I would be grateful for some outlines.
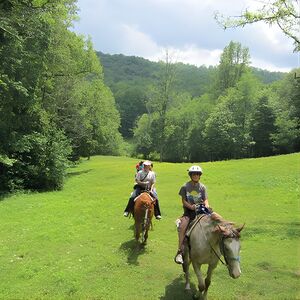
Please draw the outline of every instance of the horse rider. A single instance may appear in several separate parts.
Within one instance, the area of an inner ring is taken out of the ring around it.
[[[133,211],[134,205],[134,200],[137,196],[141,194],[141,192],[148,191],[151,196],[156,199],[155,203],[154,204],[154,214],[156,218],[156,219],[160,220],[162,218],[161,216],[159,204],[155,187],[154,187],[156,180],[156,176],[154,171],[151,171],[151,167],[152,163],[149,161],[144,161],[142,170],[138,171],[136,175],[135,180],[136,183],[134,187],[134,190],[129,199],[123,215],[128,218],[129,213]]]
[[[187,229],[190,222],[195,219],[196,215],[202,213],[209,214],[212,212],[209,208],[208,198],[207,193],[206,187],[200,182],[200,178],[203,173],[201,167],[197,165],[192,165],[188,170],[188,174],[191,180],[186,183],[180,188],[179,195],[181,195],[184,212],[183,216],[180,219],[178,230],[178,238],[179,240],[177,253],[174,259],[177,264],[183,264],[183,255],[185,235]]]

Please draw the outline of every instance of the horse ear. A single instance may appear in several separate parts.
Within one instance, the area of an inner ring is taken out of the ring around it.
[[[221,225],[218,224],[213,231],[223,233],[227,231],[225,227]]]
[[[243,225],[236,229],[238,232],[241,232],[245,225],[245,222]]]

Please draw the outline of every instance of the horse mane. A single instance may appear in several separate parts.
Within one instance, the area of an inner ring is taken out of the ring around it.
[[[216,213],[214,213],[209,216],[210,218],[211,223],[214,225],[213,232],[217,232],[222,233],[226,238],[226,236],[229,237],[230,236],[239,238],[240,237],[240,233],[244,226],[244,225],[238,228],[236,228],[232,225],[234,225],[234,222],[226,220],[220,215]]]

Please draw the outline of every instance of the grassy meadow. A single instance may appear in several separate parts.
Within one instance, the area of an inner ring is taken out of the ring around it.
[[[192,295],[184,292],[184,280],[181,268],[172,261],[177,249],[177,234],[174,221],[182,214],[181,202],[178,192],[181,185],[189,179],[186,171],[190,164],[154,163],[154,169],[157,174],[157,186],[163,218],[160,222],[154,219],[154,230],[150,232],[147,246],[143,248],[137,247],[133,239],[133,220],[121,216],[133,185],[136,160],[124,157],[107,157],[99,156],[81,162],[77,167],[70,168],[64,189],[60,191],[37,193],[21,193],[0,199],[0,299],[159,299],[163,300],[192,299]],[[201,163],[204,173],[201,179],[208,189],[209,201],[214,210],[225,218],[238,224],[246,223],[242,236],[241,266],[243,275],[237,280],[230,278],[225,267],[220,263],[213,275],[209,295],[209,299],[300,299],[300,217],[299,213],[300,153],[266,158]],[[196,291],[197,281],[192,269],[192,289]]]

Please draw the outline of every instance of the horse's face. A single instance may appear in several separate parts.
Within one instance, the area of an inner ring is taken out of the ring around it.
[[[235,279],[239,277],[241,275],[240,262],[240,242],[239,238],[235,237],[227,237],[223,239],[223,246],[224,244],[223,251],[223,255],[227,264],[230,276]]]

